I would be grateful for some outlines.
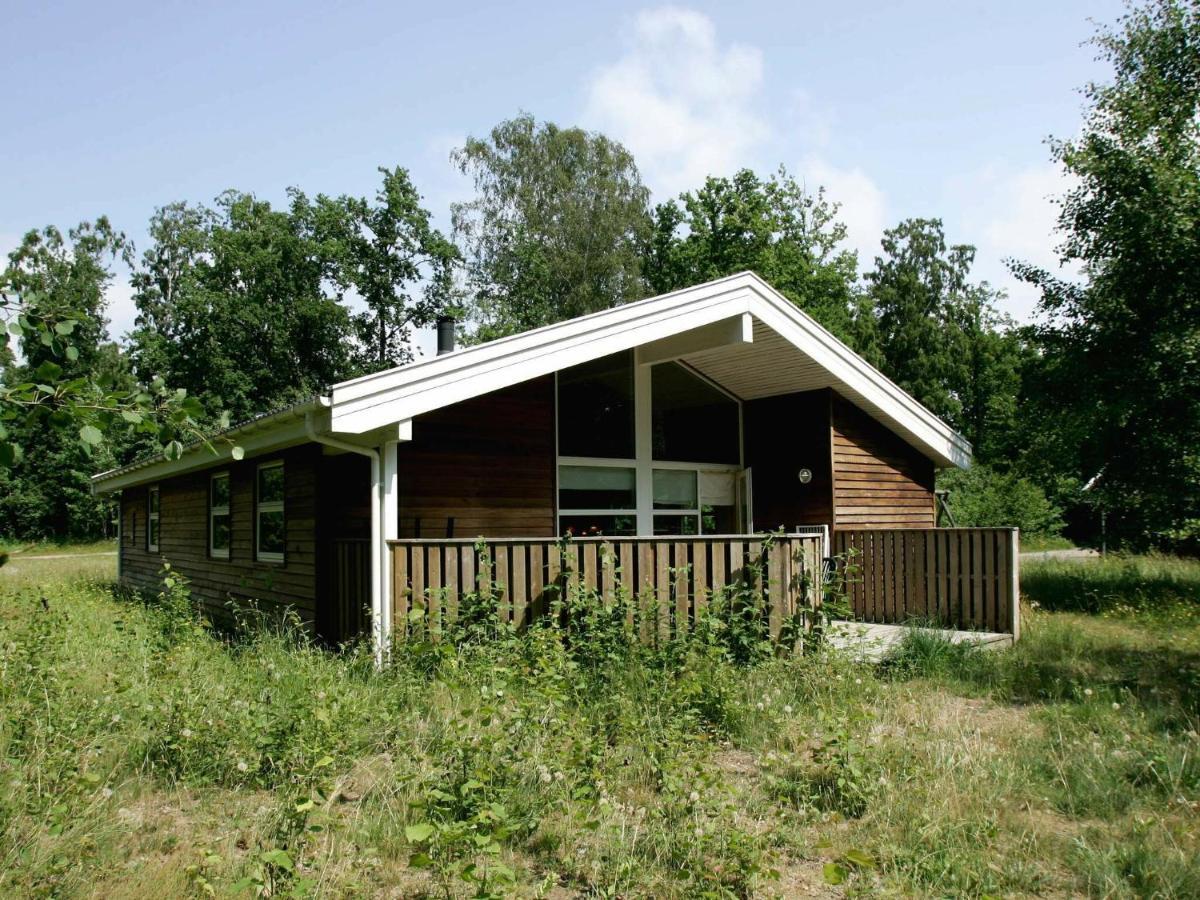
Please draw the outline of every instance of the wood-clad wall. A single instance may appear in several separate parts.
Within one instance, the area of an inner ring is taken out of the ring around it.
[[[548,376],[473,398],[415,418],[412,441],[399,447],[400,497],[400,533],[401,538],[554,537],[556,466],[554,377]]]
[[[754,524],[755,531],[775,530],[782,526],[831,524],[832,518],[832,492],[830,442],[830,390],[816,390],[747,401],[743,405],[745,465],[751,468]],[[801,468],[809,468],[814,475],[808,484],[802,484],[797,476]]]
[[[136,589],[158,591],[163,560],[191,581],[192,595],[202,601],[213,620],[225,623],[230,621],[229,601],[259,600],[260,608],[272,614],[288,606],[308,623],[316,618],[316,476],[320,447],[307,445],[256,458],[160,481],[160,539],[157,553],[147,550],[147,486],[125,489],[121,498],[121,582]],[[260,562],[254,559],[254,508],[256,465],[275,459],[285,460],[285,560],[281,563]],[[231,473],[231,550],[229,559],[213,559],[208,554],[208,492],[211,473],[226,470]]]
[[[848,402],[835,395],[832,406],[834,528],[929,528],[935,526],[934,463],[901,438]]]

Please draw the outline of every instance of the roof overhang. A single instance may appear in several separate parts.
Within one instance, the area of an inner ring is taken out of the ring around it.
[[[644,365],[667,358],[682,359],[744,399],[830,387],[899,434],[940,466],[968,466],[971,453],[969,442],[756,275],[746,272],[680,291],[629,304],[458,351],[417,364],[395,368],[335,385],[331,394],[331,427],[334,432],[357,435],[393,422],[409,421],[420,414],[619,351],[637,348]]]
[[[230,459],[234,445],[251,457],[311,440],[313,421],[319,433],[364,446],[411,438],[412,420],[421,414],[616,352],[637,348],[637,361],[643,365],[680,359],[744,400],[824,388],[831,388],[900,435],[939,466],[968,466],[972,452],[968,441],[752,272],[745,272],[687,289],[625,305],[337,384],[328,398],[314,398],[231,429],[206,444],[190,445],[179,460],[147,459],[92,477],[93,489],[98,494],[205,468]]]
[[[275,451],[307,442],[306,414],[323,409],[323,398],[313,398],[276,412],[258,417],[219,434],[208,443],[197,442],[185,448],[180,458],[169,461],[160,455],[142,459],[93,476],[91,480],[93,493],[101,494],[206,468],[232,460],[233,448],[238,446],[247,458]]]

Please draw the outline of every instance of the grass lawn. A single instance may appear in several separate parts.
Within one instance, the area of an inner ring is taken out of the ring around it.
[[[194,625],[178,595],[150,605],[113,595],[111,557],[11,562],[0,576],[0,896],[130,897],[207,895],[628,897],[857,896],[1200,896],[1200,563],[1158,559],[1026,564],[1024,639],[1008,653],[982,653],[913,635],[898,655],[881,666],[852,663],[831,654],[732,662],[737,628],[654,652],[630,646],[597,608],[581,626],[593,639],[565,641],[554,629],[484,641],[407,647],[390,668],[377,674],[364,654],[326,654],[282,633],[251,632],[224,643]]]

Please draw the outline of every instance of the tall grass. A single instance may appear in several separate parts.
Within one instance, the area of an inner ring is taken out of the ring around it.
[[[1144,627],[1137,613],[1106,619],[1072,613],[1031,612],[1023,641],[1010,653],[980,653],[915,631],[895,658],[880,669],[823,652],[782,659],[714,624],[694,639],[651,650],[617,637],[624,620],[596,607],[595,596],[574,597],[569,639],[552,626],[517,635],[479,621],[442,641],[401,644],[382,672],[363,651],[319,651],[297,630],[251,628],[226,640],[198,625],[179,584],[149,603],[117,594],[94,561],[70,563],[63,578],[33,567],[0,576],[0,860],[0,896],[251,896],[797,896],[816,892],[937,895],[1079,894],[1181,897],[1197,895],[1197,626]]]

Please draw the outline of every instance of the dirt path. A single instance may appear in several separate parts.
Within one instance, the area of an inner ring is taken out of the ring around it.
[[[99,552],[75,553],[68,553],[37,555],[29,555],[15,554],[9,556],[9,562],[19,562],[35,560],[51,560],[90,557],[117,556],[116,551],[103,551]]]
[[[1088,548],[1069,548],[1053,550],[1020,552],[1020,560],[1082,560],[1097,559],[1101,556],[1098,551]]]

